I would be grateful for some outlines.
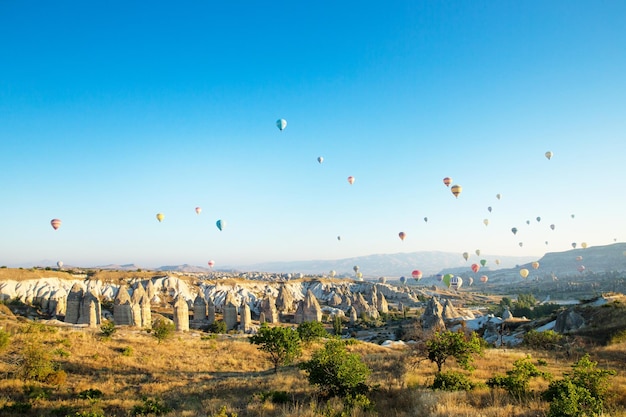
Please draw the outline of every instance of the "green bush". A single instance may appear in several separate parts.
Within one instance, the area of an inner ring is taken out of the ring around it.
[[[259,349],[267,353],[271,362],[274,366],[274,372],[277,373],[280,365],[287,365],[293,362],[293,360],[301,355],[301,349],[300,340],[298,332],[290,328],[278,326],[276,327],[269,327],[266,323],[262,323],[257,333],[250,337],[249,341],[253,344],[259,345]]]
[[[285,391],[269,391],[267,392],[263,392],[256,394],[261,402],[268,400],[275,404],[283,404],[291,402],[292,398],[291,394]]]
[[[172,411],[172,409],[158,399],[143,398],[143,404],[134,406],[131,412],[131,416],[146,416],[151,415],[160,416],[168,413]]]
[[[155,322],[151,330],[152,335],[157,339],[159,343],[169,338],[174,334],[175,328],[174,324],[168,322],[162,319],[155,320]]]
[[[10,337],[9,333],[8,333],[2,329],[0,329],[0,351],[4,349],[9,346],[10,341]]]
[[[562,379],[564,380],[554,381],[550,384],[548,400],[550,401],[549,411],[546,417],[589,417],[602,415],[603,407],[602,401],[594,398],[588,390],[575,384],[570,379]]]
[[[562,335],[552,330],[548,330],[543,332],[539,332],[533,329],[524,334],[523,339],[523,344],[531,349],[540,350],[556,350],[562,345],[564,338]]]
[[[336,396],[343,397],[349,395],[366,394],[369,390],[369,386],[365,383],[371,371],[358,355],[347,352],[345,343],[338,339],[330,339],[325,344],[323,348],[313,353],[312,359],[300,365],[308,374],[308,379],[311,384],[317,386],[323,397],[331,397]]]
[[[103,397],[104,396],[103,392],[97,389],[90,388],[90,389],[85,390],[78,393],[78,398],[82,399],[93,400],[99,399]]]
[[[449,371],[445,372],[440,372],[435,375],[435,378],[431,388],[436,390],[455,391],[469,391],[473,389],[474,385],[469,379],[466,375],[459,372],[453,371]]]
[[[341,316],[337,315],[336,314],[333,318],[333,322],[332,322],[334,334],[338,336],[342,334],[343,320]]]
[[[323,338],[328,337],[328,333],[321,322],[315,321],[306,321],[299,324],[297,328],[297,331],[302,342],[307,343]]]
[[[109,338],[115,333],[116,329],[115,324],[113,321],[107,321],[109,320],[102,322],[100,327],[101,335],[105,338]]]
[[[499,387],[504,389],[512,396],[519,399],[526,397],[530,392],[530,382],[531,378],[541,377],[545,379],[551,379],[551,374],[540,371],[531,361],[530,355],[525,356],[527,357],[514,361],[513,369],[506,372],[506,375],[495,375],[486,382],[489,387]]]
[[[45,350],[42,346],[35,344],[29,344],[24,349],[19,359],[19,363],[17,371],[17,375],[25,381],[29,380],[33,381],[44,382],[57,370],[56,365],[51,359],[50,351]]]
[[[227,414],[227,410],[226,406],[222,406],[222,407],[219,412],[219,413],[212,416],[210,417],[238,417],[237,413],[233,412],[229,414],[228,412]]]
[[[227,331],[227,327],[226,323],[222,320],[218,320],[216,321],[215,321],[209,325],[208,330],[210,333],[221,334],[225,334]]]

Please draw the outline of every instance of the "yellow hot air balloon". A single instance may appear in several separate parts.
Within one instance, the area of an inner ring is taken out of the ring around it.
[[[524,268],[519,271],[520,276],[525,279],[529,274],[529,270],[525,268]]]
[[[536,270],[537,269],[539,268],[539,262],[536,261],[531,263],[532,268]]]
[[[159,212],[156,216],[156,217],[159,222],[163,222],[162,221],[164,218],[164,214],[160,213]]]
[[[581,245],[582,248],[585,249],[586,249],[588,245],[587,244],[586,242],[582,242]]]
[[[454,185],[451,187],[451,191],[453,195],[457,198],[462,191],[462,187],[459,185]]]
[[[500,265],[500,260],[498,259],[495,260],[496,265]]]
[[[488,226],[489,222],[489,220],[485,218],[483,221],[484,225],[487,226]]]
[[[545,152],[545,156],[549,161],[553,155],[553,152],[549,151]]]

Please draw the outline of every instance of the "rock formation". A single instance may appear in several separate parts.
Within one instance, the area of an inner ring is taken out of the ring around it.
[[[290,313],[294,311],[294,300],[293,296],[290,291],[286,289],[284,285],[282,285],[279,290],[278,296],[276,300],[276,306],[279,312],[284,313]]]
[[[83,288],[79,283],[75,283],[72,287],[68,295],[67,300],[67,305],[65,319],[64,321],[67,323],[78,324],[80,315],[81,304],[84,294]]]
[[[116,325],[134,325],[133,316],[131,306],[131,299],[125,284],[121,284],[119,288],[118,292],[114,300],[113,311],[114,321]]]
[[[585,322],[584,318],[578,313],[572,309],[568,309],[558,313],[554,327],[554,331],[560,333],[566,333],[571,331],[576,330],[584,326]]]
[[[240,330],[244,332],[244,333],[248,333],[252,328],[251,324],[252,324],[250,308],[245,297],[240,307]]]
[[[279,321],[278,311],[274,299],[271,295],[267,295],[261,302],[261,307],[260,305],[261,313],[264,317],[264,322],[271,323],[278,323]]]
[[[445,323],[443,319],[443,308],[437,299],[433,297],[429,300],[421,317],[420,320],[422,328],[426,330],[441,329],[445,329]]]
[[[173,308],[174,310],[173,319],[176,331],[189,331],[189,310],[187,300],[180,293],[174,300]]]
[[[298,305],[294,318],[295,323],[298,324],[304,322],[318,321],[319,323],[322,319],[322,313],[320,305],[313,293],[310,289],[308,289],[305,298]]]
[[[227,331],[236,329],[238,321],[238,316],[237,312],[238,308],[236,304],[235,299],[231,292],[228,292],[226,296],[224,307],[223,315],[226,326]]]

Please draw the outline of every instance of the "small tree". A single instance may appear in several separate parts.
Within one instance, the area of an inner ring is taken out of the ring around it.
[[[158,319],[154,324],[151,331],[154,336],[158,341],[160,343],[165,340],[172,336],[172,335],[175,330],[174,324],[168,322],[162,319]]]
[[[530,393],[530,382],[531,378],[540,377],[547,379],[551,378],[551,374],[540,371],[531,361],[530,355],[525,356],[527,357],[515,361],[513,365],[513,369],[506,372],[506,376],[500,375],[496,375],[487,381],[487,385],[491,387],[499,387],[505,389],[509,394],[518,399],[521,399]]]
[[[443,365],[449,357],[453,357],[461,368],[470,371],[474,369],[472,365],[474,354],[481,354],[483,349],[483,344],[474,331],[468,338],[463,332],[444,331],[435,333],[432,338],[426,342],[427,358],[437,364],[438,373],[440,373]]]
[[[302,342],[307,343],[326,337],[328,337],[328,333],[321,322],[315,321],[306,321],[299,324],[297,328],[297,331]]]
[[[340,336],[342,334],[343,320],[341,316],[337,315],[336,314],[333,318],[333,323],[332,321],[333,327],[333,331],[336,336]]]
[[[259,349],[265,352],[269,355],[270,360],[274,366],[274,373],[277,373],[280,365],[287,365],[293,362],[294,359],[300,356],[301,352],[301,347],[300,338],[298,332],[290,328],[284,327],[269,327],[266,323],[262,323],[257,334],[250,337],[250,343],[259,345]]]
[[[116,330],[115,324],[113,321],[105,320],[107,321],[103,321],[100,327],[101,334],[103,338],[107,339],[111,337],[115,332]]]
[[[308,380],[312,385],[316,385],[324,396],[329,397],[338,396],[342,397],[362,395],[370,389],[365,382],[371,371],[358,355],[347,352],[344,342],[339,339],[334,338],[327,341],[322,349],[315,352],[310,360],[301,364],[301,368],[305,370],[308,374]]]

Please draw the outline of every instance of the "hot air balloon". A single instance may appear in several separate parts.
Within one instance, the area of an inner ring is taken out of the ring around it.
[[[340,241],[341,240],[341,236],[337,236],[337,240]]]
[[[526,220],[526,224],[529,225],[530,225],[530,220]]]
[[[462,255],[465,260],[467,261],[469,257],[469,253],[468,252],[464,252]]]
[[[579,265],[581,266],[578,266],[577,270],[582,273],[583,272],[584,272],[586,268],[585,267],[584,265]]]
[[[581,256],[577,256],[576,259],[578,261],[582,261],[583,259],[583,257]]]
[[[443,182],[448,188],[452,181],[452,179],[450,177],[445,177],[443,180]]]
[[[496,193],[496,197],[499,201],[501,199],[501,195],[499,192],[497,195]]]
[[[196,207],[195,210],[196,214],[200,214],[202,210],[202,208],[200,207]]]
[[[462,284],[463,284],[463,280],[462,278],[458,276],[455,276],[450,279],[450,287],[456,291],[461,288]]]
[[[278,127],[280,131],[282,131],[286,128],[287,124],[287,121],[284,119],[278,119],[276,122],[276,126]]]
[[[58,269],[61,269],[62,268],[64,263],[62,261],[58,261],[57,264]]]
[[[545,241],[545,245],[548,245],[550,243],[547,241]]]
[[[60,219],[52,219],[50,222],[54,230],[56,230],[61,226],[62,222]]]
[[[484,267],[486,265],[487,261],[486,259],[481,259],[480,262],[481,266]]]
[[[485,218],[483,221],[484,225],[487,226],[488,226],[489,222],[489,220]]]
[[[424,222],[428,222],[428,217],[424,217],[423,221],[424,219]]]
[[[445,274],[443,277],[442,281],[449,289],[450,287],[450,282],[453,277],[453,275],[451,274]]]
[[[575,218],[575,214],[571,214],[571,218],[574,219]]]
[[[477,256],[480,256],[480,252],[481,253],[480,249],[477,249],[475,252]]]
[[[451,191],[453,195],[457,198],[462,191],[462,187],[459,185],[455,185],[451,187]]]
[[[436,277],[436,278],[440,283],[443,279],[443,274],[437,274]]]
[[[553,155],[554,154],[550,151],[546,151],[548,152],[545,152],[545,156],[549,161]]]
[[[402,284],[404,285],[407,281],[406,277],[402,276],[400,278],[401,285]]]
[[[551,230],[555,230],[555,225],[553,224],[551,224],[550,227]]]
[[[540,265],[539,266],[539,262],[536,261],[531,263],[532,268],[536,270],[537,269],[538,269]]]
[[[539,217],[536,217],[536,221],[539,222],[541,221],[541,217],[537,216]]]
[[[164,214],[160,213],[159,212],[156,216],[156,217],[159,222],[163,222],[162,221],[164,218]]]
[[[321,163],[323,162],[324,158],[321,156],[320,155],[317,159],[318,163],[322,164]]]
[[[415,280],[419,281],[422,277],[422,272],[419,270],[413,270],[412,272],[412,276]]]
[[[222,220],[218,220],[216,223],[217,228],[218,228],[221,232],[226,225],[226,222]]]
[[[529,270],[525,268],[521,269],[520,269],[519,273],[521,277],[525,279],[529,274]]]
[[[513,227],[511,230],[511,231],[515,236],[518,230],[516,227]]]
[[[349,176],[347,179],[347,180],[351,186],[354,183],[355,179],[353,176]]]
[[[500,265],[500,260],[498,259],[495,260],[496,265]]]
[[[474,280],[473,277],[469,277],[468,280],[468,285],[471,286],[472,286]]]
[[[471,270],[475,273],[477,273],[480,269],[480,265],[479,265],[475,263],[471,265]]]
[[[576,242],[572,242],[571,244],[572,248],[576,249],[575,248],[577,247],[577,243]]]
[[[486,209],[491,213],[492,211],[492,207],[490,206]]]
[[[400,239],[403,241],[405,239],[406,235],[406,233],[404,232],[399,232],[399,234],[398,234]]]
[[[518,245],[521,247],[523,247],[523,242],[519,242]]]
[[[483,274],[480,278],[480,280],[482,283],[486,283],[488,280],[488,276],[484,275]]]
[[[386,283],[386,277],[382,276],[383,277],[379,277],[378,282],[382,284]]]
[[[587,244],[586,242],[582,242],[581,245],[582,248],[585,249],[586,249],[588,245]]]
[[[209,260],[208,262],[208,266],[211,268],[213,268],[214,264],[215,266],[215,261],[213,260]]]
[[[353,269],[356,274],[359,270],[360,269],[358,265],[354,265],[356,266],[353,266]]]
[[[362,281],[363,281],[363,274],[361,272],[357,272],[356,275],[357,280]]]
[[[332,278],[334,278],[336,274],[336,271],[334,270],[330,270],[329,272],[329,276]]]

